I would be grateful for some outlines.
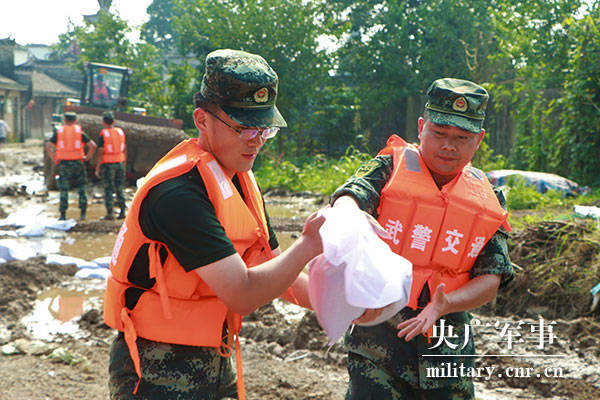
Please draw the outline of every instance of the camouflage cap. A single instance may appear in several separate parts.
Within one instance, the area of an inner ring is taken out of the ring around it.
[[[489,97],[487,91],[480,86],[472,82],[466,80],[449,78],[435,80],[430,86],[427,92],[428,101],[425,106],[428,111],[430,120],[435,124],[455,126],[471,132],[478,133],[481,131],[485,115],[485,111]]]
[[[103,113],[103,120],[107,120],[114,121],[114,115],[112,111],[107,111]]]
[[[258,127],[286,127],[287,125],[276,106],[276,102],[278,86],[278,77],[275,72],[261,56],[237,50],[223,49],[211,52],[206,56],[205,71],[200,90],[194,96],[195,107],[203,107],[217,104],[235,121],[243,126]]]

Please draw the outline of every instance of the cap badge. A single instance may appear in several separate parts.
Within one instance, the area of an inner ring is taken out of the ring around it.
[[[266,103],[268,100],[268,89],[266,88],[261,88],[255,92],[253,96],[255,101],[258,103]]]
[[[454,101],[452,105],[452,109],[459,112],[463,112],[467,111],[468,107],[468,104],[465,98],[465,97],[460,96],[462,97],[459,97]]]

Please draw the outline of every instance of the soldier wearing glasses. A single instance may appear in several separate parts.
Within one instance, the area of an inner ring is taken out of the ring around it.
[[[207,56],[201,90],[195,96],[194,121],[200,132],[199,138],[182,142],[155,165],[138,190],[115,243],[105,300],[105,322],[120,331],[111,348],[109,370],[111,399],[148,398],[155,399],[244,397],[239,345],[234,346],[241,324],[241,316],[280,296],[308,307],[306,275],[300,273],[307,262],[322,251],[318,231],[323,221],[314,214],[307,219],[302,236],[287,250],[281,253],[275,234],[271,228],[261,195],[251,170],[257,155],[267,139],[272,138],[286,123],[276,107],[278,76],[261,56],[240,51],[218,49]],[[230,357],[236,350],[237,378]]]

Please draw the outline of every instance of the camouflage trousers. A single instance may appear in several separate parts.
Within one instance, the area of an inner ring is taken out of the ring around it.
[[[122,210],[125,208],[125,200],[123,191],[125,176],[124,164],[121,162],[119,163],[105,163],[101,165],[102,171],[102,177],[105,195],[105,206],[108,213],[112,213],[114,206],[114,198],[113,194],[116,194],[116,202],[118,207]]]
[[[64,213],[68,208],[68,202],[69,190],[72,184],[78,190],[79,196],[79,206],[80,210],[85,211],[87,208],[87,196],[86,192],[87,176],[83,161],[79,160],[61,160],[58,165],[58,172],[59,176],[57,184],[60,191],[60,199],[59,212]]]
[[[156,342],[140,338],[136,341],[141,362],[142,377],[136,396],[132,393],[138,382],[138,377],[135,371],[123,333],[119,333],[117,337],[112,344],[110,351],[109,372],[109,390],[111,399],[151,399],[156,400],[193,399],[212,400],[237,398],[236,375],[231,358],[220,357],[217,348],[187,346]]]
[[[445,387],[429,389],[423,389],[395,376],[358,354],[349,352],[347,364],[350,380],[345,399],[350,400],[466,400],[475,399],[473,381],[458,381]],[[418,366],[407,366],[407,370],[418,370]]]
[[[345,335],[345,345],[348,350],[347,366],[349,375],[349,385],[346,395],[346,400],[367,400],[371,399],[400,400],[465,400],[474,399],[474,388],[472,378],[465,376],[445,376],[432,373],[447,365],[468,369],[473,367],[474,343],[472,330],[467,328],[471,320],[470,314],[463,312],[448,314],[443,317],[446,321],[446,326],[451,325],[455,334],[441,345],[437,346],[436,340],[419,335],[409,341],[397,337],[399,323],[416,316],[420,312],[406,307],[388,321],[374,326],[355,326],[353,330]],[[424,306],[429,298],[429,291],[426,286],[419,299],[419,305]]]

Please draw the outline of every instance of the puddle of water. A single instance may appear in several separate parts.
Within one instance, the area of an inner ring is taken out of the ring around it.
[[[87,205],[86,216],[87,220],[98,220],[106,215],[106,210],[103,198],[103,188],[94,186],[91,190],[87,190],[88,203]],[[48,195],[48,199],[46,203],[46,212],[57,219],[59,215],[60,191],[51,191]],[[78,221],[80,216],[80,211],[78,205],[78,192],[71,190],[69,193],[69,199],[68,208],[66,214],[67,219],[71,218]],[[126,199],[132,196],[128,194],[134,190],[127,187],[125,195]],[[119,207],[115,207],[115,211],[119,211]]]
[[[281,249],[281,251],[284,251],[290,247],[297,239],[297,238],[292,237],[291,234],[290,234],[286,232],[282,232],[278,233],[276,232],[279,245]]]
[[[265,199],[265,206],[271,219],[280,218],[284,218],[291,219],[297,222],[297,225],[302,226],[304,221],[309,215],[323,207],[325,205],[316,203],[316,198],[291,197],[275,196],[267,196]],[[297,239],[297,237],[292,237],[300,234],[302,232],[288,232],[275,229],[280,246],[283,251],[290,247]]]
[[[60,244],[60,249],[59,254],[80,258],[90,261],[100,257],[105,257],[111,255],[116,238],[118,232],[110,233],[78,232],[68,233],[68,240],[62,241]]]
[[[93,308],[101,309],[104,293],[104,280],[76,280],[71,281],[71,287],[54,287],[42,293],[36,302],[32,313],[21,320],[32,337],[41,340],[52,340],[56,335],[67,334],[76,337],[83,335],[75,321],[80,315]],[[110,255],[118,233],[66,232],[46,229],[41,237],[18,237],[17,240],[26,242],[35,249],[38,254],[58,253],[64,255],[89,260]],[[308,215],[321,207],[313,198],[285,197],[271,197],[265,200],[270,217],[277,218],[297,218],[303,221]],[[46,203],[27,202],[27,208],[23,203],[20,208],[27,215],[58,216],[58,192],[51,192]],[[277,310],[289,321],[298,321],[303,317],[306,311],[302,308],[280,300],[275,300],[274,304]],[[90,192],[87,216],[91,220],[98,219],[105,215],[105,208],[101,197]],[[282,250],[287,248],[297,239],[292,236],[293,232],[278,232],[278,237]],[[71,193],[67,218],[79,219],[76,193]]]
[[[83,336],[76,321],[77,317],[92,309],[101,309],[104,293],[104,282],[99,280],[87,280],[74,283],[75,287],[65,288],[52,288],[42,293],[35,302],[33,311],[27,316],[22,318],[21,322],[26,326],[29,333],[33,339],[49,341],[61,334],[66,334],[77,338]]]
[[[316,204],[316,198],[271,196],[267,196],[265,199],[265,203],[269,216],[273,218],[295,218],[295,217],[304,219],[313,212],[323,207],[324,205]]]
[[[18,231],[4,230],[0,226],[0,236],[14,238],[19,242],[27,245],[35,250],[37,254],[44,255],[54,253],[91,260],[100,257],[110,256],[117,233],[95,232],[77,232],[41,229],[44,233],[40,236],[17,236]],[[40,199],[26,199],[4,198],[0,199],[0,203],[5,211],[11,215],[3,222],[8,225],[19,225],[34,226],[38,225],[43,221],[58,217],[59,192],[53,191],[48,196],[48,201],[40,203]],[[95,187],[94,189],[88,192],[87,220],[98,220],[106,214],[102,196]],[[66,217],[79,221],[78,194],[71,191],[69,198],[69,206]]]

